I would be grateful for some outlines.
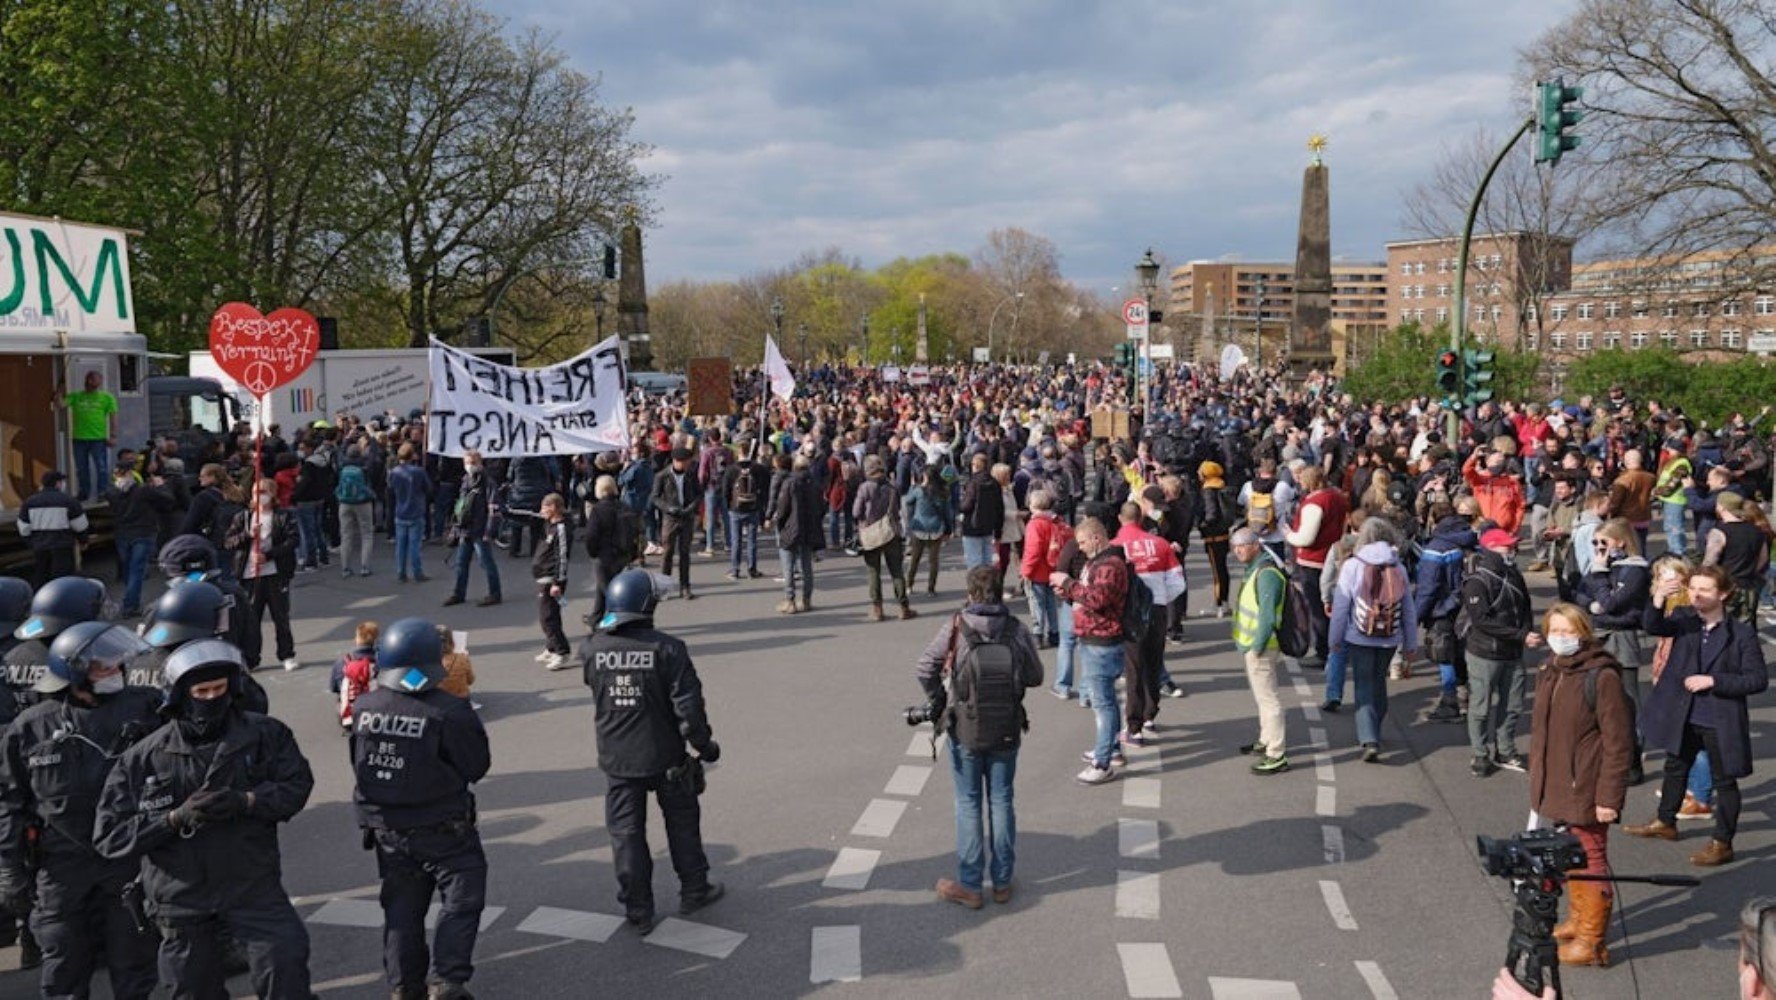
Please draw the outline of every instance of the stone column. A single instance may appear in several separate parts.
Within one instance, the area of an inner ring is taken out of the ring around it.
[[[1291,376],[1304,377],[1310,369],[1330,370],[1334,360],[1330,329],[1332,284],[1330,252],[1330,220],[1328,171],[1316,153],[1315,160],[1304,171],[1299,223],[1298,246],[1294,277],[1294,311],[1289,340],[1289,365]]]
[[[632,220],[625,224],[620,233],[620,265],[617,304],[617,330],[627,350],[629,369],[637,371],[650,370],[653,360],[648,323],[648,314],[641,234],[638,222]]]

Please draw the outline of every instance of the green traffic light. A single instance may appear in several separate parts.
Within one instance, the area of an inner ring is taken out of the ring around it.
[[[1562,80],[1537,84],[1536,119],[1537,128],[1535,161],[1556,164],[1563,153],[1576,149],[1581,143],[1581,137],[1566,134],[1566,130],[1578,124],[1583,118],[1583,111],[1567,110],[1566,106],[1583,98],[1583,88],[1565,86]]]

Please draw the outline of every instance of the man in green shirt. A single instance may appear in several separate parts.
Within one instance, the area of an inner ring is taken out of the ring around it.
[[[1249,528],[1242,527],[1231,536],[1231,552],[1246,569],[1239,588],[1233,623],[1233,638],[1236,649],[1243,655],[1249,684],[1258,707],[1260,734],[1255,742],[1240,746],[1241,753],[1262,755],[1250,768],[1255,774],[1268,775],[1288,770],[1284,713],[1280,698],[1276,670],[1278,657],[1276,631],[1282,614],[1286,582],[1284,571],[1262,545],[1260,537]]]
[[[109,449],[114,440],[113,424],[117,406],[116,398],[102,389],[102,374],[90,370],[85,377],[85,390],[66,395],[66,403],[71,418],[74,453],[80,501],[95,499],[105,487],[109,476]]]

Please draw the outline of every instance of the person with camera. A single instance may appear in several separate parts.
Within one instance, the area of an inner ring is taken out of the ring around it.
[[[716,763],[722,754],[708,721],[700,681],[685,642],[655,628],[654,618],[662,588],[648,571],[630,568],[615,576],[606,591],[606,612],[593,634],[582,644],[579,655],[584,681],[593,690],[598,766],[606,776],[605,817],[626,921],[645,934],[654,928],[653,860],[647,840],[647,795],[654,794],[661,811],[673,865],[680,883],[680,915],[689,915],[718,900],[726,890],[720,882],[711,882],[699,824],[703,765]],[[687,742],[697,755],[687,754]]]
[[[157,985],[153,936],[141,929],[122,901],[124,888],[137,874],[136,863],[106,860],[93,849],[93,810],[115,757],[160,725],[158,690],[125,685],[129,666],[148,648],[127,629],[101,621],[85,621],[64,629],[50,646],[48,668],[35,686],[44,699],[25,711],[6,730],[0,749],[0,907],[15,915],[35,909],[31,924],[42,951],[41,991],[46,998],[86,996],[101,953],[109,973],[112,995],[122,1000],[147,1000]]]
[[[311,1000],[308,933],[281,882],[282,861],[276,829],[303,809],[313,788],[313,775],[289,728],[274,718],[241,710],[233,693],[245,666],[237,649],[222,640],[200,640],[181,647],[166,661],[163,712],[169,721],[124,752],[111,769],[98,802],[92,842],[105,858],[140,864],[146,908],[161,929],[160,975],[176,1000],[225,996],[221,929],[225,926],[247,951],[253,988],[261,1000]]]
[[[1642,709],[1641,723],[1647,742],[1667,751],[1657,817],[1648,823],[1624,828],[1631,835],[1671,841],[1678,840],[1677,812],[1683,800],[1688,773],[1700,751],[1706,750],[1712,771],[1715,800],[1713,836],[1709,844],[1689,858],[1693,866],[1712,867],[1731,862],[1741,802],[1738,779],[1752,774],[1752,753],[1747,699],[1767,689],[1768,673],[1757,630],[1726,614],[1734,584],[1727,571],[1717,565],[1694,568],[1687,579],[1691,607],[1665,611],[1666,600],[1681,584],[1668,576],[1658,581],[1642,616],[1647,633],[1673,639],[1666,663]]]
[[[918,662],[916,676],[927,697],[927,713],[948,736],[955,795],[958,865],[957,879],[940,878],[935,886],[938,899],[978,910],[983,904],[983,876],[988,869],[983,842],[983,798],[990,810],[992,899],[1000,905],[1010,902],[1015,861],[1016,822],[1013,801],[1013,782],[1022,735],[1028,724],[1023,704],[1025,690],[1042,684],[1043,667],[1032,633],[1004,604],[999,576],[992,566],[976,566],[966,573],[967,605],[943,623]]]
[[[487,593],[476,605],[483,607],[498,605],[502,600],[502,584],[493,551],[495,512],[492,497],[496,485],[486,471],[481,452],[472,450],[465,453],[462,461],[463,473],[457,486],[446,528],[447,539],[454,542],[456,567],[454,587],[450,595],[442,604],[447,607],[462,604],[466,598],[473,562],[479,558],[485,576]]]
[[[375,685],[353,703],[350,753],[355,781],[354,800],[366,847],[374,850],[382,883],[385,973],[395,1000],[467,1000],[473,953],[486,894],[487,863],[478,831],[472,785],[484,777],[490,765],[488,738],[479,718],[466,700],[440,689],[446,677],[439,629],[421,618],[404,618],[379,631],[375,646]],[[440,908],[432,950],[427,950],[425,920],[435,894]]]
[[[1609,869],[1607,850],[1609,825],[1618,821],[1625,800],[1634,741],[1633,708],[1625,692],[1626,676],[1620,664],[1595,636],[1589,617],[1576,605],[1560,602],[1544,613],[1542,634],[1551,655],[1537,674],[1528,769],[1531,808],[1545,825],[1566,824],[1585,850],[1587,862],[1582,873],[1607,876]],[[1608,965],[1605,940],[1614,896],[1610,882],[1572,881],[1566,886],[1571,899],[1568,919],[1554,927],[1560,963],[1570,965]]]

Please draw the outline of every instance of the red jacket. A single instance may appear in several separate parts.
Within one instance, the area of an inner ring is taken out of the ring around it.
[[[1472,489],[1483,516],[1514,535],[1518,533],[1524,517],[1525,500],[1521,484],[1515,477],[1507,474],[1494,475],[1480,468],[1477,463],[1480,454],[1476,452],[1466,460],[1462,470],[1464,478]]]
[[[1047,584],[1055,567],[1050,553],[1057,555],[1065,543],[1069,533],[1067,526],[1050,511],[1041,511],[1033,515],[1025,528],[1020,569],[1021,575],[1031,583]]]
[[[1068,580],[1056,593],[1073,604],[1075,634],[1079,642],[1090,645],[1113,645],[1122,643],[1122,615],[1129,589],[1129,567],[1120,548],[1111,545],[1085,565],[1083,580]]]

